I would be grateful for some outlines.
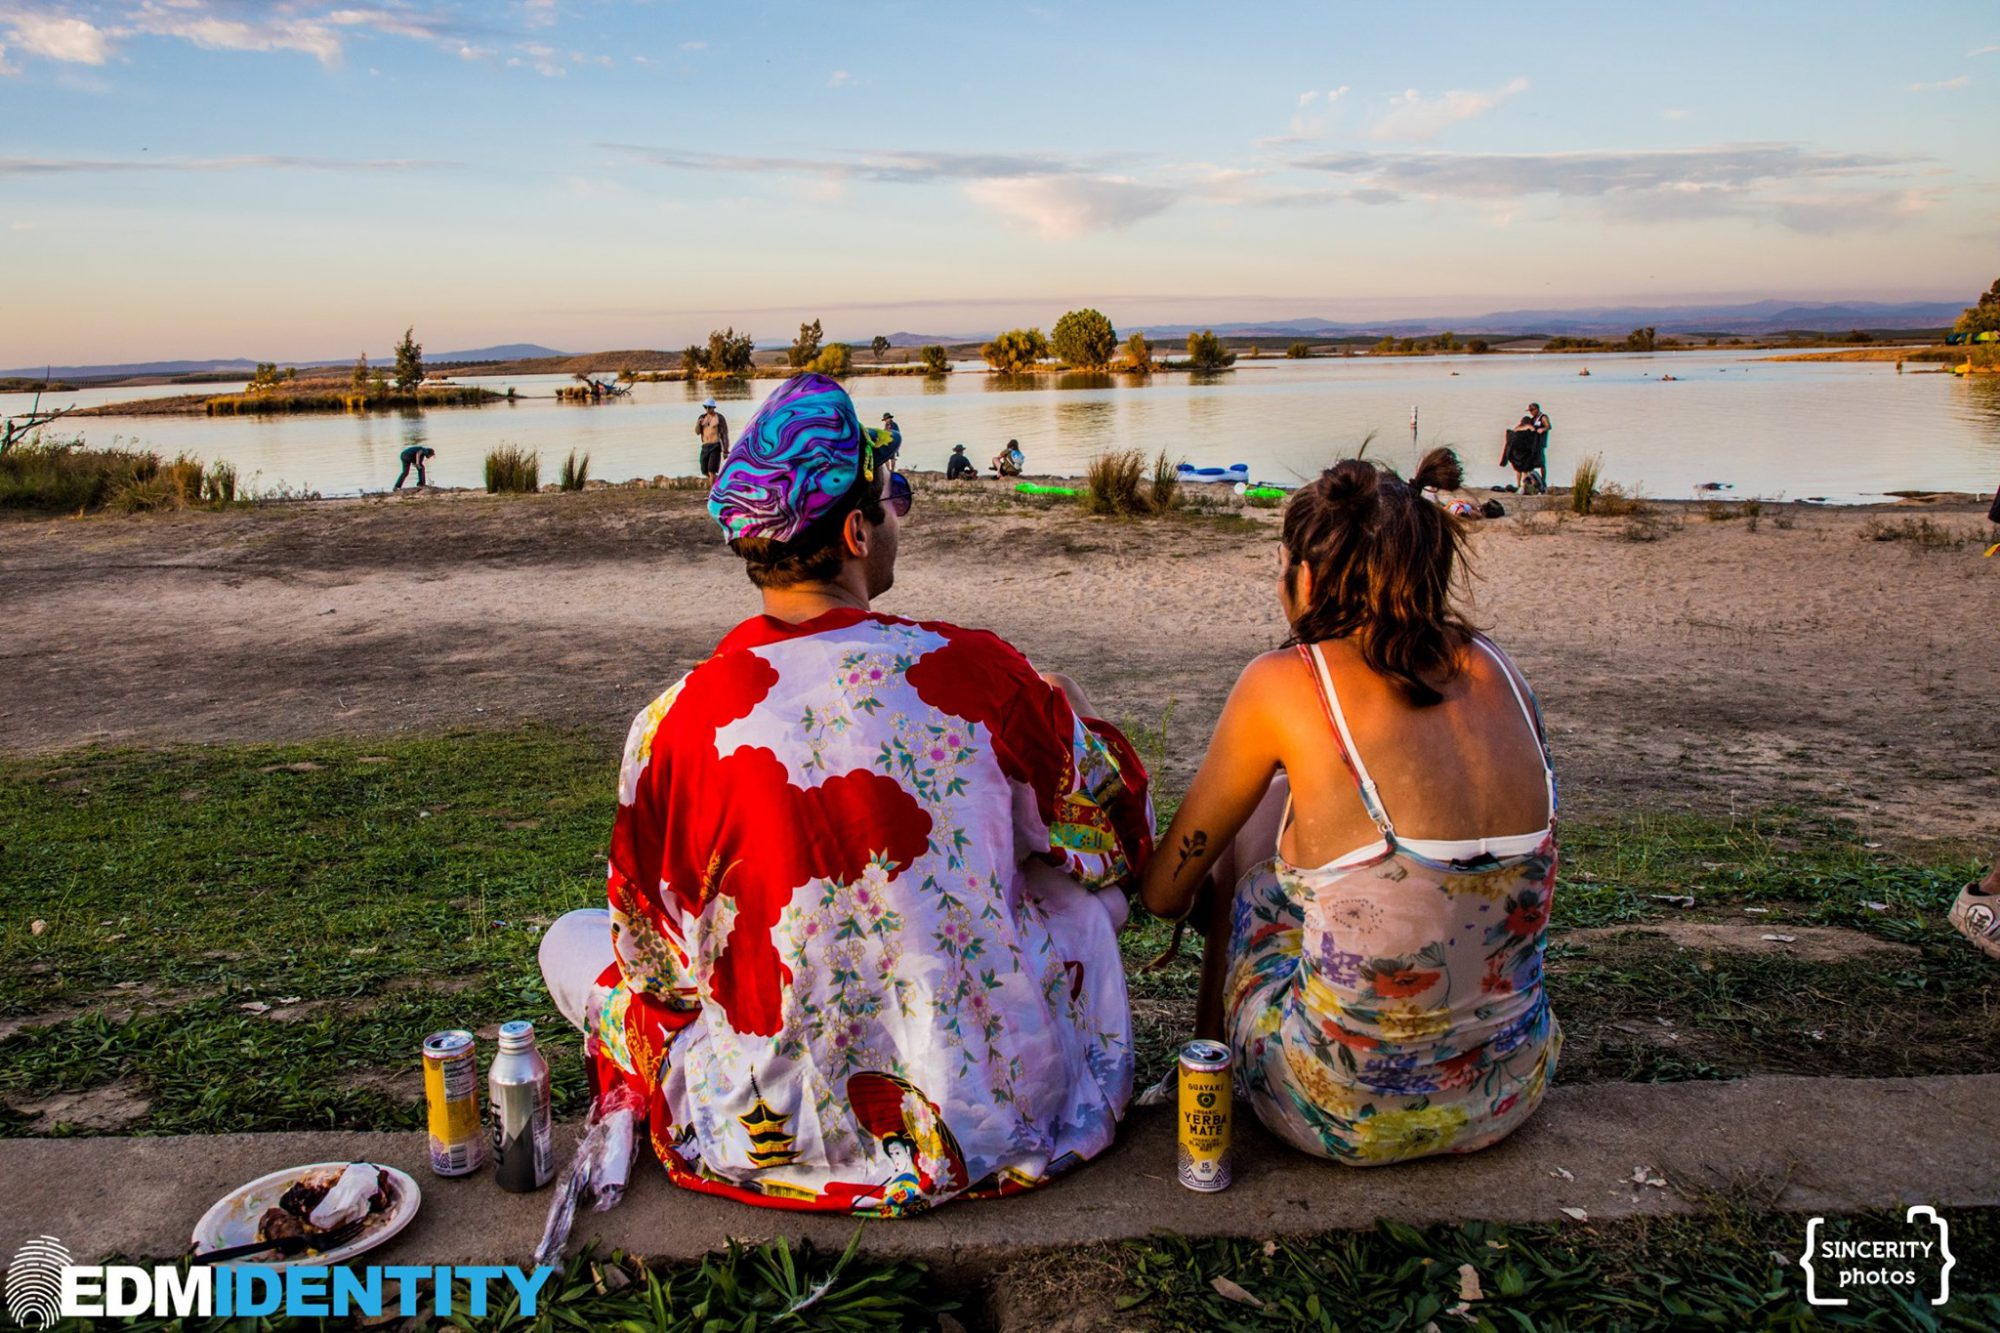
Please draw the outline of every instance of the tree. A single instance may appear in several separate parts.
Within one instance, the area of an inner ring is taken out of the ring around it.
[[[1142,332],[1136,331],[1127,338],[1126,349],[1135,370],[1142,372],[1150,372],[1152,365],[1152,345]]]
[[[404,337],[395,347],[395,383],[398,390],[405,392],[415,392],[423,381],[424,371],[421,356],[422,346],[413,339],[413,327],[407,328]]]
[[[1627,338],[1625,346],[1627,350],[1643,352],[1653,352],[1656,346],[1656,330],[1654,326],[1646,326],[1633,330]]]
[[[809,367],[813,372],[837,378],[846,376],[851,372],[852,360],[852,349],[848,344],[836,342],[828,345],[816,355]]]
[[[1873,342],[1873,336],[1866,331],[1858,328],[1850,331],[1843,340],[1848,343],[1855,344],[1864,344]]]
[[[1490,350],[1490,345],[1486,339],[1474,338],[1467,341],[1466,348],[1469,354],[1478,355],[1487,354]]]
[[[247,391],[254,393],[267,392],[276,388],[282,379],[276,363],[260,363],[256,365],[255,371],[247,384]]]
[[[1016,373],[1030,369],[1039,361],[1049,354],[1049,343],[1038,329],[1013,329],[1002,333],[982,347],[982,355],[992,368],[1003,373]]]
[[[2000,332],[2000,279],[1996,279],[1992,286],[1978,298],[1975,304],[1965,309],[1954,325],[1953,331],[1960,334],[1973,335],[1988,332]]]
[[[680,357],[680,369],[690,377],[695,376],[709,368],[710,356],[709,349],[699,344],[690,344],[682,350]]]
[[[1108,318],[1094,308],[1087,308],[1066,313],[1055,324],[1050,340],[1053,351],[1067,365],[1081,369],[1101,369],[1109,363],[1118,346],[1115,329]]]
[[[1211,329],[1189,334],[1187,344],[1188,358],[1192,367],[1197,370],[1216,370],[1232,366],[1236,358],[1234,353],[1227,352]]]
[[[1301,341],[1290,344],[1286,352],[1287,359],[1308,359],[1311,355],[1311,349],[1308,343]]]
[[[724,330],[711,330],[704,367],[714,373],[728,375],[744,375],[751,369],[754,358],[754,342],[749,331],[738,335],[732,326]]]
[[[819,354],[823,338],[823,333],[820,321],[816,318],[809,324],[801,322],[798,337],[791,346],[789,352],[789,364],[796,369],[809,366]]]
[[[927,376],[945,375],[951,369],[949,356],[946,348],[940,344],[924,345],[920,350],[920,355]]]
[[[1456,350],[1458,344],[1456,339],[1455,332],[1447,330],[1438,336],[1435,340],[1435,346],[1440,350],[1448,352]]]
[[[891,348],[891,342],[886,336],[878,334],[871,341],[871,349],[875,360],[879,365],[885,353]]]
[[[1233,365],[1236,359],[1235,354],[1225,350],[1219,338],[1210,329],[1189,335],[1187,346],[1189,361],[1195,370],[1212,370],[1225,368]]]
[[[364,352],[358,358],[351,372],[349,385],[351,393],[366,394],[370,379],[370,370],[368,360]]]

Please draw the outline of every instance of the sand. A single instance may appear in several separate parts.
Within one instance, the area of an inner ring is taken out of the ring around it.
[[[512,498],[466,494],[364,499],[171,515],[1,522],[0,751],[43,751],[84,745],[294,739],[548,721],[601,733],[609,755],[632,714],[755,607],[754,593],[688,491],[612,490]],[[1999,558],[1982,559],[1983,505],[1931,504],[1921,513],[1968,540],[1943,550],[1857,537],[1868,520],[1910,511],[1786,508],[1787,523],[1712,520],[1700,505],[1658,506],[1652,541],[1633,541],[1627,518],[1495,520],[1478,529],[1473,613],[1522,664],[1545,701],[1568,811],[1742,811],[1795,802],[1850,816],[1888,844],[1939,838],[2000,848]],[[954,492],[922,477],[895,585],[880,610],[994,628],[1039,664],[1077,676],[1113,719],[1156,727],[1171,704],[1166,780],[1184,784],[1241,664],[1285,635],[1274,593],[1276,514],[1254,510],[1160,521],[1115,521],[1015,503],[989,484]]]

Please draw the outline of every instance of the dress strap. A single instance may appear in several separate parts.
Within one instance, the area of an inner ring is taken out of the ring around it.
[[[1319,645],[1300,644],[1299,650],[1312,671],[1323,709],[1333,730],[1344,761],[1354,779],[1365,809],[1385,840],[1393,846],[1395,842],[1393,826],[1381,802],[1378,790],[1356,748]]]
[[[1553,762],[1544,724],[1538,707],[1524,690],[1514,668],[1484,636],[1475,635],[1474,640],[1489,657],[1507,680],[1519,706],[1537,742],[1543,763],[1550,823],[1554,825],[1557,799]]]

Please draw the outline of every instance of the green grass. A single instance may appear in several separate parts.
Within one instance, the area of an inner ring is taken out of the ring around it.
[[[484,461],[484,488],[490,493],[531,493],[539,488],[539,452],[512,445],[503,445],[488,452]]]
[[[603,852],[614,808],[615,744],[578,735],[533,729],[387,740],[81,753],[0,760],[0,1029],[0,1100],[0,1136],[65,1131],[27,1112],[40,1098],[116,1086],[144,1101],[138,1118],[105,1128],[163,1133],[418,1126],[417,1044],[428,1031],[534,1018],[552,1049],[559,1112],[580,1113],[585,1094],[576,1041],[544,997],[534,959],[539,928],[570,908],[601,903]],[[1977,865],[1946,850],[1903,858],[1867,846],[1847,823],[1775,810],[1736,820],[1683,816],[1567,821],[1551,955],[1551,997],[1569,1035],[1561,1081],[1686,1079],[1777,1072],[1877,1075],[2000,1070],[1990,1019],[2000,1008],[2000,975],[1948,929],[1943,912]],[[1595,941],[1586,951],[1564,940],[1571,928],[1689,920],[1845,926],[1914,948],[1910,956],[1831,963],[1687,950],[1644,937]],[[1124,939],[1142,1079],[1157,1078],[1190,1028],[1199,941],[1160,973],[1135,970],[1165,947],[1170,928],[1141,914]],[[1165,721],[1127,729],[1156,771],[1176,741]],[[1652,894],[1692,894],[1692,912],[1652,900]],[[1176,793],[1160,791],[1160,814],[1170,815]]]
[[[1849,1308],[1808,1307],[1797,1256],[1803,1252],[1805,1218],[1722,1201],[1694,1216],[1557,1226],[1474,1223],[1421,1229],[1386,1221],[1373,1231],[1284,1241],[1159,1239],[1128,1245],[1118,1259],[1124,1282],[1114,1302],[1130,1318],[1163,1330],[1339,1330],[1343,1333],[1417,1333],[1425,1328],[1560,1333],[1569,1330],[1709,1329],[1725,1331],[1861,1328],[1886,1330],[1991,1329],[2000,1321],[2000,1210],[1950,1212],[1954,1267],[1951,1302],[1936,1310],[1920,1299],[1857,1296]],[[1833,1234],[1904,1234],[1899,1214],[1828,1220]],[[1461,1266],[1470,1264],[1483,1294],[1459,1316]],[[1211,1283],[1225,1277],[1264,1303],[1261,1309],[1223,1297]]]

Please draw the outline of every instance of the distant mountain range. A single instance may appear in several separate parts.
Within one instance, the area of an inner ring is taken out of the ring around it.
[[[1768,300],[1747,303],[1670,306],[1635,305],[1570,309],[1518,309],[1463,316],[1347,321],[1311,317],[1255,322],[1127,325],[1120,332],[1139,330],[1156,339],[1183,338],[1194,330],[1211,329],[1224,338],[1272,338],[1415,337],[1449,330],[1463,336],[1621,336],[1640,326],[1652,326],[1662,333],[1738,336],[1797,332],[1843,333],[1849,330],[1924,332],[1950,327],[1964,307],[1958,302],[1800,302]],[[48,374],[60,380],[98,380],[255,370],[254,359],[238,358],[51,367]],[[426,363],[511,362],[578,356],[528,342],[425,354]],[[992,333],[941,335],[899,331],[887,336],[892,346],[903,348],[935,343],[950,346],[985,341]],[[43,366],[0,371],[0,377],[42,377]],[[283,363],[310,367],[347,364],[347,357]]]

